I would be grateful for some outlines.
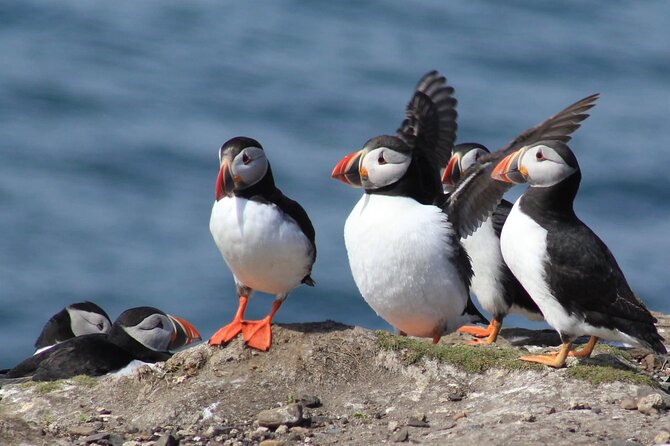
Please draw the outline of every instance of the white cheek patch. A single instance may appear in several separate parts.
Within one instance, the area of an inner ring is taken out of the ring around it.
[[[369,189],[377,189],[395,183],[403,177],[407,170],[411,161],[410,156],[404,156],[396,152],[385,149],[384,151],[387,161],[384,165],[379,163],[379,157],[382,151],[381,149],[375,149],[366,155],[363,161],[363,167],[367,170],[368,176],[367,180],[362,179],[363,186]]]
[[[69,311],[71,320],[71,327],[75,336],[79,336],[88,334],[103,333],[107,333],[111,328],[109,321],[100,314],[79,310]]]
[[[527,169],[527,174],[528,184],[535,187],[550,187],[555,185],[574,173],[577,169],[567,165],[553,149],[545,146],[538,146],[526,152],[523,156],[520,165]],[[536,157],[537,149],[542,149],[545,159],[539,161]]]
[[[241,190],[249,187],[259,182],[265,175],[268,169],[268,162],[262,149],[253,147],[254,148],[247,148],[237,156],[233,160],[231,172],[234,177],[239,177],[239,182],[236,182],[236,189]],[[245,152],[250,161],[245,165],[243,159]]]

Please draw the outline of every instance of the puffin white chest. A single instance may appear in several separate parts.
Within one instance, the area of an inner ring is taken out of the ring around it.
[[[287,293],[300,284],[302,280],[310,271],[312,262],[310,242],[293,219],[284,213],[275,204],[261,203],[237,197],[225,197],[214,204],[210,221],[210,231],[225,261],[235,276],[236,282],[256,290],[277,295]]]
[[[547,230],[519,209],[519,199],[515,204],[506,221],[501,234],[501,248],[504,259],[510,269],[540,309],[547,323],[560,332],[565,333],[571,333],[578,331],[578,327],[583,322],[567,312],[552,293],[546,275],[545,266],[550,260],[547,250]]]
[[[503,260],[499,240],[493,227],[492,219],[489,218],[470,236],[461,240],[463,245],[472,261],[473,275],[471,289],[484,309],[493,314],[499,313],[506,314],[508,307],[503,296],[504,292],[501,281],[501,265]]]
[[[451,243],[452,226],[439,208],[420,204],[411,198],[365,194],[353,209],[345,224],[345,240],[352,274],[359,290],[366,301],[378,314],[393,326],[411,335],[429,337],[456,329],[461,324],[461,315],[467,301],[467,290],[451,260],[455,257],[455,250]]]

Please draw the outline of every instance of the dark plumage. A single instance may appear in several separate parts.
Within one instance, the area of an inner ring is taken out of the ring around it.
[[[23,361],[7,372],[4,378],[30,377],[35,381],[47,381],[67,378],[78,375],[98,376],[115,371],[127,365],[133,360],[139,360],[145,362],[165,361],[172,355],[169,350],[178,348],[200,338],[196,330],[184,320],[168,315],[157,309],[150,307],[138,307],[126,311],[119,316],[108,334],[92,334],[75,337],[62,342]]]

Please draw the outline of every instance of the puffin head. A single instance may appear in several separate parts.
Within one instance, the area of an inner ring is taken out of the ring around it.
[[[249,137],[239,136],[229,140],[220,147],[219,152],[220,169],[217,177],[215,189],[216,202],[224,197],[233,195],[234,191],[242,191],[260,182],[265,176],[269,168],[269,164],[262,146],[259,142]]]
[[[157,308],[149,307],[136,307],[125,311],[115,320],[112,336],[115,331],[120,330],[152,352],[161,352],[165,353],[178,349],[201,339],[199,332],[189,323],[183,319],[167,314]]]
[[[65,309],[69,315],[71,329],[74,336],[78,336],[97,333],[109,333],[112,324],[109,317],[103,309],[93,302],[86,301],[69,305]]]
[[[391,185],[403,178],[412,161],[412,152],[405,142],[398,137],[386,135],[381,135],[368,140],[362,149],[346,156],[336,165],[331,174],[332,178],[337,179],[353,187],[361,187],[367,190],[371,191]]]
[[[442,182],[444,186],[451,187],[455,186],[465,171],[473,165],[484,155],[491,153],[485,146],[477,143],[463,143],[455,146],[452,152],[452,155],[442,175]]]
[[[553,140],[541,141],[520,149],[508,155],[497,164],[491,175],[494,179],[505,182],[518,184],[527,183],[532,187],[551,187],[578,173],[580,169],[576,157],[570,148],[564,142]]]

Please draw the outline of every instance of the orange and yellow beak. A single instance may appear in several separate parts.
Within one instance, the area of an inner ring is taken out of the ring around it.
[[[362,177],[367,177],[367,173],[363,167],[359,166],[362,157],[364,153],[364,149],[346,156],[336,165],[331,174],[332,178],[337,179],[350,186],[355,187],[362,187]]]
[[[230,167],[227,159],[223,159],[221,163],[220,169],[216,180],[215,189],[215,196],[217,201],[226,196],[230,196],[234,190],[235,184],[233,177],[231,173]]]
[[[200,334],[196,328],[187,321],[176,316],[168,315],[174,326],[172,337],[168,349],[172,351],[188,345],[202,339]]]
[[[516,184],[526,183],[527,179],[527,171],[523,166],[519,166],[522,156],[526,149],[523,148],[508,155],[497,164],[491,174],[491,177],[499,181]]]
[[[442,176],[442,184],[449,186],[455,186],[461,176],[460,163],[461,154],[456,152],[450,159],[446,167]]]

